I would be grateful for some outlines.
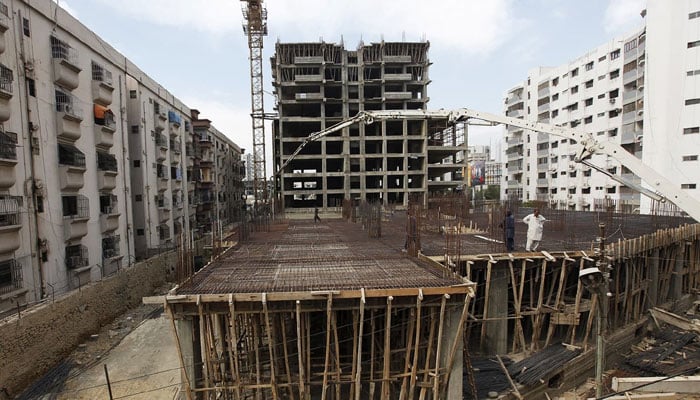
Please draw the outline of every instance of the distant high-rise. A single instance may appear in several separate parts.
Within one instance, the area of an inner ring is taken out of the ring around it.
[[[276,181],[277,190],[285,208],[337,207],[345,200],[356,199],[406,206],[411,198],[422,203],[430,192],[454,191],[462,185],[461,171],[466,164],[466,141],[464,135],[444,132],[446,121],[431,121],[415,118],[376,122],[371,125],[353,125],[310,144],[290,163]],[[429,63],[427,42],[382,42],[359,46],[357,50],[346,50],[340,44],[322,43],[277,43],[275,55],[272,59],[273,80],[278,101],[277,108],[279,115],[273,126],[275,170],[280,167],[309,134],[331,126],[364,110],[409,110],[426,109],[429,98],[427,94]]]

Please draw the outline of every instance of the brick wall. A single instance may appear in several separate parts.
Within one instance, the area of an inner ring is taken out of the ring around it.
[[[0,388],[6,387],[10,394],[16,395],[72,352],[75,348],[103,325],[110,322],[129,308],[139,305],[143,297],[153,295],[154,290],[163,285],[174,269],[176,258],[176,252],[169,252],[137,264],[101,281],[92,283],[57,299],[52,303],[46,303],[22,312],[20,318],[15,315],[0,322]]]

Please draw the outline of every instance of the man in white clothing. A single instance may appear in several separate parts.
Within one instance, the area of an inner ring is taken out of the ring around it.
[[[542,237],[543,231],[543,224],[546,219],[540,215],[539,211],[540,210],[536,208],[532,213],[523,218],[523,222],[527,224],[528,226],[527,234],[526,251],[535,251],[539,245]]]

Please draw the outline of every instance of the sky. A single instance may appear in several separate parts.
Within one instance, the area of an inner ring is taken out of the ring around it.
[[[503,113],[503,100],[507,90],[526,80],[528,70],[540,66],[557,66],[578,58],[586,52],[642,25],[641,12],[646,0],[444,0],[440,1],[408,0],[264,0],[268,13],[269,34],[265,38],[263,56],[266,112],[273,112],[275,99],[272,93],[270,61],[276,42],[326,41],[332,43],[343,42],[348,49],[355,49],[361,41],[368,43],[383,41],[430,41],[430,77],[428,109],[468,108],[494,113]],[[124,55],[188,106],[200,110],[202,118],[209,118],[216,127],[249,153],[252,149],[252,134],[250,116],[250,70],[247,40],[243,32],[241,7],[245,2],[236,0],[53,0]],[[472,127],[469,136],[469,144],[492,145],[496,151],[504,132],[503,128]],[[270,176],[271,129],[266,130],[268,172]]]

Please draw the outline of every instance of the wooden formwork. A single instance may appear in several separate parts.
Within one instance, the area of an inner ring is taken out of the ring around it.
[[[498,352],[490,341],[499,322],[507,325],[507,350],[513,352],[523,351],[530,352],[556,342],[580,345],[585,349],[592,345],[598,299],[581,285],[577,275],[584,268],[596,267],[599,259],[596,251],[553,252],[434,256],[429,258],[444,264],[476,284],[476,298],[472,301],[466,334],[471,347],[491,353]],[[697,292],[700,288],[700,224],[662,230],[633,239],[623,240],[607,245],[603,262],[610,266],[608,327],[612,330],[640,321],[650,307],[681,298],[685,294]]]
[[[171,295],[151,300],[163,302],[173,321],[173,328],[183,369],[184,391],[189,398],[215,399],[380,399],[444,399],[449,393],[451,379],[459,381],[458,390],[461,397],[463,331],[473,291],[472,285],[466,284],[454,287],[387,289],[290,293],[211,295]]]

